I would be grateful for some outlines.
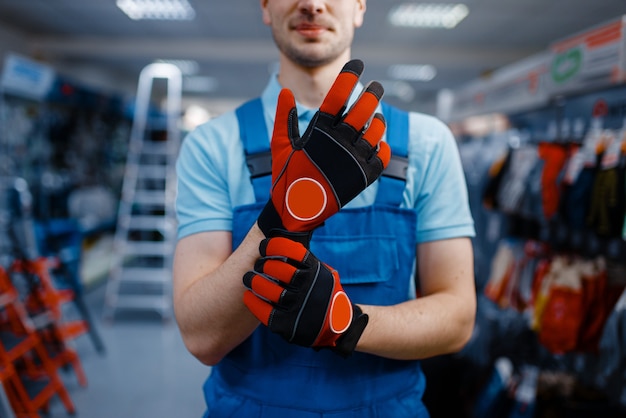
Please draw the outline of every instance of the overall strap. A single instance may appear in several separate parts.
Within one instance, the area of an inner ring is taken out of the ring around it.
[[[269,143],[261,98],[257,98],[246,102],[236,109],[236,113],[238,120],[241,140],[243,144],[246,157],[246,162],[250,171],[255,197],[257,202],[262,202],[267,201],[271,187],[271,153],[269,147]]]
[[[388,165],[381,177],[379,181],[379,188],[376,199],[376,203],[399,205],[402,200],[402,195],[405,187],[408,165],[408,146],[409,130],[408,113],[386,103],[387,102],[381,102],[382,107],[387,126],[386,139],[392,151],[392,156]]]
[[[271,187],[271,155],[261,99],[257,98],[245,103],[236,109],[240,133],[246,156],[246,162],[251,174],[251,178],[257,202],[264,202],[268,197],[268,192]],[[382,174],[376,199],[376,203],[399,205],[402,200],[402,194],[404,189],[408,164],[408,113],[386,103],[382,101],[382,106],[387,126],[387,141],[392,151],[392,156],[388,166]]]

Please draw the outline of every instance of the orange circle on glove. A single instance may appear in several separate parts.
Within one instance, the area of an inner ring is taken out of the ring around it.
[[[317,181],[311,178],[300,178],[292,183],[288,188],[285,199],[287,209],[292,217],[300,221],[307,221],[312,220],[320,216],[326,207],[327,203],[327,197],[326,192],[321,184]]]
[[[353,312],[351,303],[346,293],[341,291],[334,295],[330,310],[329,320],[331,329],[335,334],[340,334],[346,331],[351,324]]]

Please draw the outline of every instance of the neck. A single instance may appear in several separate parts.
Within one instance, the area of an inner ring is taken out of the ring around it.
[[[278,80],[282,87],[290,89],[294,94],[297,101],[308,108],[315,109],[319,108],[328,92],[345,63],[349,61],[349,51],[332,62],[319,67],[310,68],[301,66],[281,55]]]

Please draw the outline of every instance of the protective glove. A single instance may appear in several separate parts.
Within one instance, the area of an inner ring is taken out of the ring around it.
[[[243,301],[250,311],[273,332],[278,334],[291,343],[316,349],[327,348],[345,357],[351,354],[368,322],[368,316],[356,305],[351,302],[341,285],[338,272],[321,262],[300,243],[283,237],[276,237],[263,240],[260,245],[261,258],[256,263],[253,271],[247,272],[242,279],[247,289],[244,294]]]
[[[288,236],[307,245],[312,231],[344,206],[379,177],[389,162],[391,152],[389,146],[380,140],[385,130],[385,122],[382,114],[374,113],[384,91],[380,83],[374,81],[367,86],[353,105],[344,115],[346,104],[363,70],[363,62],[353,59],[345,65],[303,135],[299,135],[297,111],[294,96],[290,90],[284,88],[279,95],[273,134],[271,142],[272,166],[272,185],[270,198],[257,220],[258,226],[266,237],[279,235]]]

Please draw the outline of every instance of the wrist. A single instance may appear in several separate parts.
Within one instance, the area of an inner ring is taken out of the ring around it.
[[[310,242],[313,231],[303,231],[297,232],[293,231],[289,231],[285,228],[279,215],[271,199],[270,199],[263,209],[257,220],[257,224],[259,229],[265,238],[280,237],[284,237],[302,244],[308,249],[310,246]]]
[[[346,358],[350,356],[354,351],[369,321],[369,316],[363,312],[359,306],[353,304],[353,321],[349,328],[337,339],[335,347],[330,348],[332,351]]]
[[[279,214],[270,198],[267,203],[263,208],[257,219],[257,224],[259,228],[266,238],[272,237],[271,232],[277,230],[284,230],[286,229],[283,224]]]

